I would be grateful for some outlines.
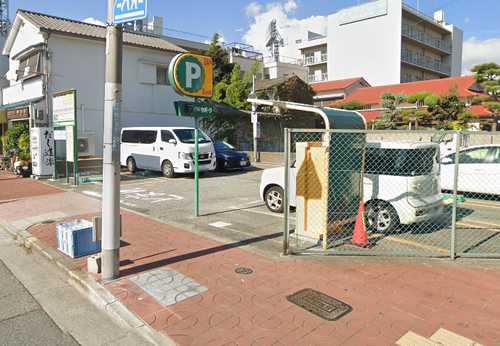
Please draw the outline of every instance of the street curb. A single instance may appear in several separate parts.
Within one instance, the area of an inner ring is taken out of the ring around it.
[[[134,331],[153,344],[160,346],[173,346],[177,344],[165,334],[156,331],[140,318],[131,311],[105,288],[86,272],[73,268],[73,264],[54,249],[45,245],[38,239],[25,230],[20,230],[13,227],[11,225],[0,219],[0,228],[6,231],[23,246],[28,250],[35,250],[55,265],[68,276],[69,281],[76,289],[87,297],[95,306],[104,311],[119,324]]]

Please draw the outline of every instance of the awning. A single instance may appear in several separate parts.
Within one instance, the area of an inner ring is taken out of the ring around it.
[[[37,98],[31,99],[17,102],[8,104],[1,105],[0,108],[1,109],[12,109],[19,108],[23,107],[28,106],[33,103],[35,103],[43,99],[45,97],[39,97]]]

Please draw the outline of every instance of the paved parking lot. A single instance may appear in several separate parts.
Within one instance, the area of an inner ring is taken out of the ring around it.
[[[122,207],[142,213],[168,223],[180,225],[213,238],[229,242],[245,241],[254,248],[275,256],[282,252],[282,240],[283,220],[282,216],[268,211],[259,195],[260,177],[263,169],[272,167],[272,165],[262,164],[247,170],[223,173],[213,172],[204,174],[200,181],[201,215],[198,219],[193,216],[194,184],[193,177],[188,175],[170,179],[165,178],[159,175],[137,176],[126,173],[122,174],[121,193]],[[466,201],[459,204],[456,243],[458,252],[483,253],[500,253],[500,200],[473,199],[466,196]],[[450,247],[451,207],[446,207],[446,213],[439,223],[404,227],[389,235],[371,234],[376,244],[371,253],[448,256]],[[80,193],[97,198],[101,196],[101,183],[82,184],[78,189]],[[340,246],[331,251],[345,252],[350,250]],[[292,211],[290,218],[292,226],[296,217]],[[369,250],[362,253],[370,254]]]

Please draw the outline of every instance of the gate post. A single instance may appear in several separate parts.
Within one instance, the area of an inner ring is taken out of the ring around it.
[[[459,163],[459,158],[462,136],[461,132],[457,132],[453,134],[453,138],[455,145],[454,175],[453,186],[453,196],[452,219],[451,239],[450,250],[450,258],[455,261],[456,255],[456,227],[457,215],[458,193],[458,187]]]
[[[283,208],[284,216],[283,244],[283,255],[289,255],[289,212],[290,208],[289,203],[289,180],[290,158],[290,129],[285,127],[284,132],[284,185],[283,202],[284,210]]]

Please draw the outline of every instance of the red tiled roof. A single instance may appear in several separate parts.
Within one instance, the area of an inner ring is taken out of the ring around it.
[[[408,95],[423,91],[426,91],[438,95],[443,95],[449,92],[455,85],[458,89],[458,96],[462,98],[478,95],[480,93],[469,90],[475,83],[475,80],[473,76],[463,76],[461,77],[455,77],[422,81],[389,85],[382,86],[361,88],[357,89],[343,100],[340,102],[358,101],[362,103],[371,105],[380,103],[381,95],[386,92],[395,93],[402,93]]]
[[[339,80],[334,80],[330,81],[322,82],[311,83],[310,85],[313,89],[314,91],[318,92],[336,90],[343,89],[347,88],[356,82],[364,80],[361,76],[356,78],[345,79]],[[369,84],[366,82],[365,80],[366,84]]]
[[[493,113],[487,109],[487,108],[482,105],[474,105],[467,107],[466,111],[470,112],[475,116],[479,118],[486,118],[491,117]],[[365,117],[366,121],[373,121],[379,118],[379,117],[382,112],[382,110],[359,110],[358,112],[360,113]]]

